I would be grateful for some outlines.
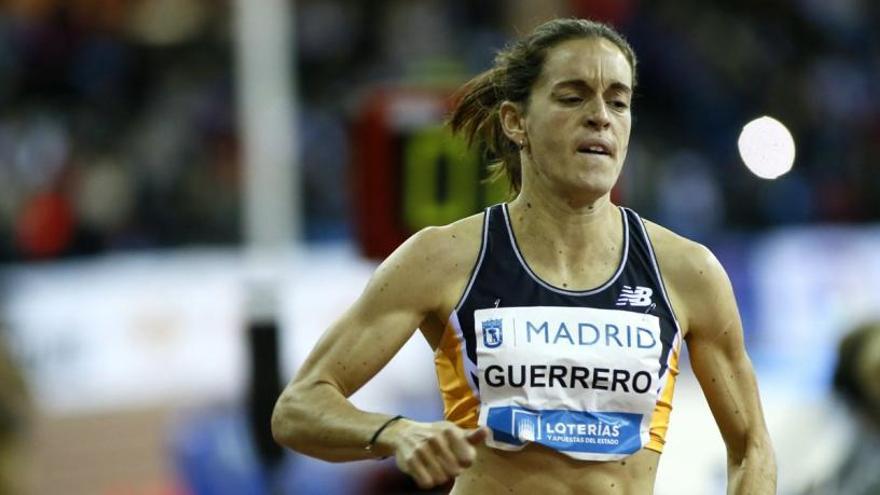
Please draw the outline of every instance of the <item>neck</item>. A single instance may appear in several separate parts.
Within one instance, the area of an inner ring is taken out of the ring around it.
[[[575,250],[581,250],[618,241],[620,236],[620,212],[610,200],[610,193],[591,200],[575,200],[551,194],[542,194],[537,191],[524,189],[509,205],[511,220],[519,231],[543,238],[549,242]]]

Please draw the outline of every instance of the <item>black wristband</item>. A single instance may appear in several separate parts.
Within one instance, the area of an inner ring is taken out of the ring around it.
[[[368,444],[366,445],[365,450],[368,452],[372,452],[376,442],[379,436],[382,432],[385,429],[391,424],[396,421],[404,418],[404,415],[397,415],[387,421],[377,429],[377,430],[373,435]]]

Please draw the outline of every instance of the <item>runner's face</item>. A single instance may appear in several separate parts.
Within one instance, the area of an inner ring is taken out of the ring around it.
[[[541,74],[532,90],[523,120],[533,170],[525,172],[539,181],[545,181],[554,189],[567,195],[596,197],[608,193],[616,181],[627,153],[631,127],[632,70],[625,56],[616,45],[602,38],[588,38],[564,42],[549,50]]]

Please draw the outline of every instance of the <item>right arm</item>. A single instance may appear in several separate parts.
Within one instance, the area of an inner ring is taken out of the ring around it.
[[[443,299],[460,270],[461,264],[450,258],[455,247],[446,228],[428,228],[413,236],[380,265],[360,297],[324,334],[278,400],[272,418],[272,433],[278,443],[307,455],[334,462],[364,459],[379,456],[396,455],[398,466],[413,476],[421,486],[445,483],[473,461],[475,451],[471,444],[482,440],[486,432],[470,433],[447,422],[425,423],[403,420],[393,423],[382,432],[372,452],[366,452],[365,447],[374,433],[391,416],[362,411],[354,407],[347,399],[385,366],[424,321],[438,314]]]

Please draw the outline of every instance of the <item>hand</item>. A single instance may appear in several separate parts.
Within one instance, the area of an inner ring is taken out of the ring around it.
[[[458,475],[465,469],[471,466],[476,458],[475,446],[483,442],[487,437],[489,432],[484,426],[473,430],[463,429],[448,421],[425,423],[403,420],[396,425],[388,440],[392,443],[397,465],[402,471],[413,477],[419,487],[424,489],[444,484]]]

